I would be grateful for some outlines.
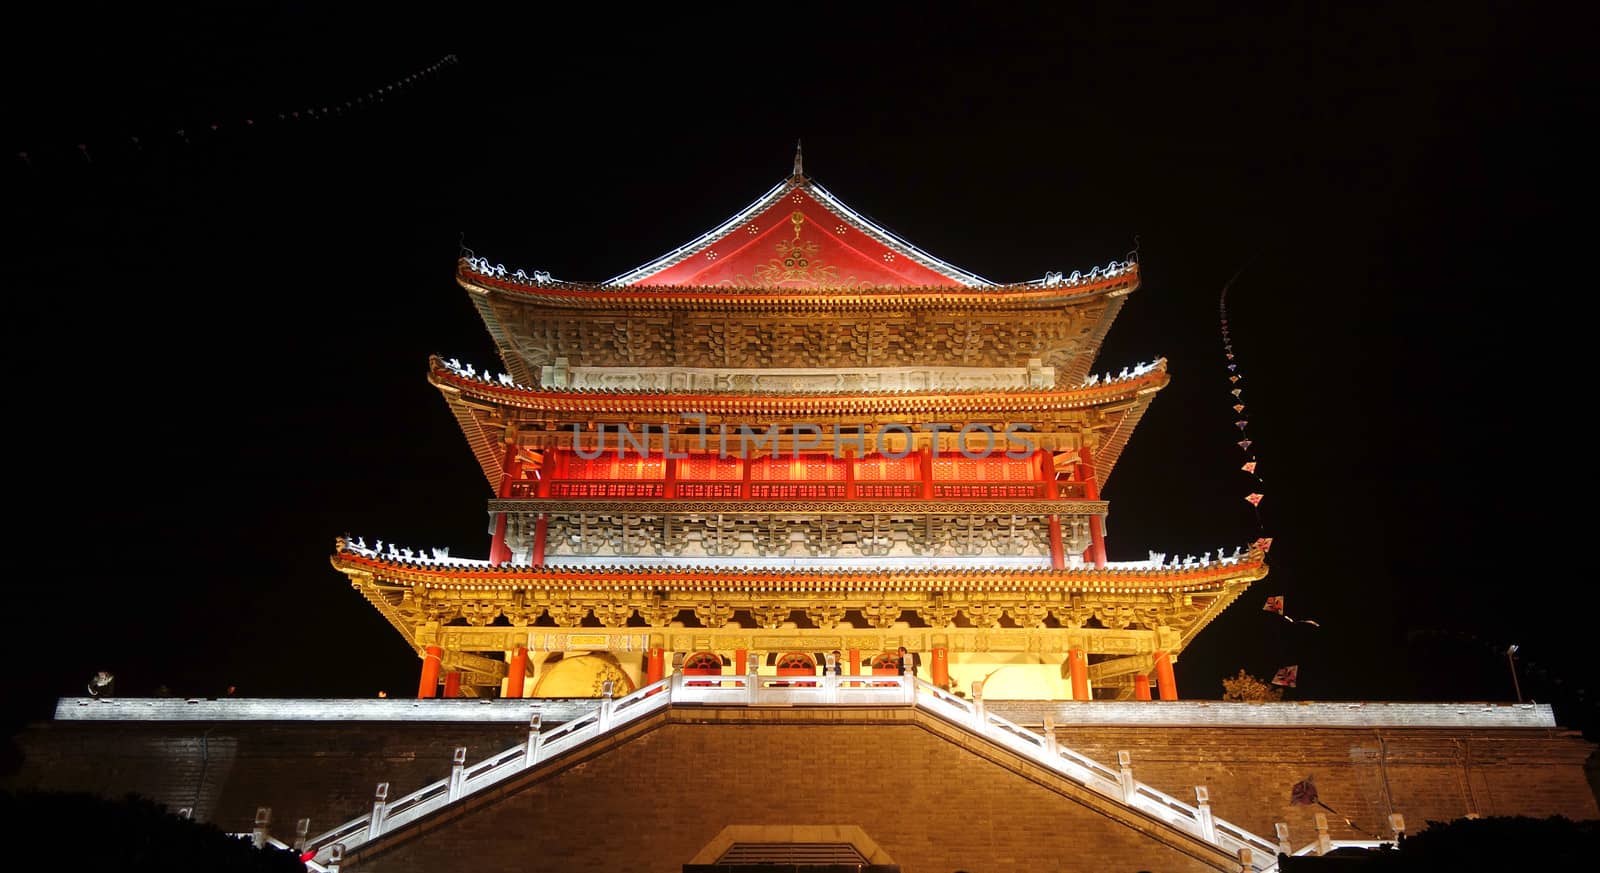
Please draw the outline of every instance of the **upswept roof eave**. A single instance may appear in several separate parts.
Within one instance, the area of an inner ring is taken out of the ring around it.
[[[675,304],[753,307],[823,307],[888,305],[901,306],[1047,306],[1087,302],[1103,296],[1119,298],[1139,289],[1140,275],[1137,262],[1112,262],[1104,268],[1095,267],[1087,274],[1077,272],[1054,280],[980,286],[880,286],[868,289],[836,287],[794,289],[753,286],[689,285],[623,286],[552,279],[543,273],[529,276],[523,271],[507,272],[503,265],[490,265],[485,258],[463,258],[458,262],[457,283],[474,295],[504,294],[520,300],[559,306],[590,305],[661,306]]]
[[[961,568],[795,570],[786,568],[710,567],[572,567],[474,563],[444,564],[358,552],[341,536],[330,559],[339,572],[364,574],[402,584],[484,585],[487,589],[536,586],[542,584],[574,586],[590,583],[601,585],[647,585],[727,582],[738,587],[767,584],[805,585],[861,582],[867,588],[907,588],[1004,578],[1007,584],[1086,584],[1093,590],[1115,590],[1153,584],[1170,591],[1208,590],[1257,581],[1267,575],[1266,553],[1258,543],[1234,559],[1193,566],[1134,569],[977,567]]]

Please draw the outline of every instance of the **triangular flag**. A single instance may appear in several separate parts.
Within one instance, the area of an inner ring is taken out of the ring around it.
[[[1314,784],[1312,776],[1308,775],[1303,781],[1293,784],[1291,792],[1291,805],[1316,805],[1320,803],[1317,790]]]
[[[1232,389],[1230,393],[1237,398],[1241,395],[1242,389],[1236,388]]]
[[[1228,371],[1236,371],[1237,367],[1237,363],[1231,363],[1227,365]]]
[[[1250,445],[1253,444],[1251,440],[1246,439],[1244,440],[1238,441],[1238,445],[1244,450],[1248,451]]]
[[[1282,614],[1284,611],[1284,596],[1269,596],[1266,599],[1263,609],[1266,611]]]
[[[1258,548],[1262,551],[1265,552],[1269,551],[1273,542],[1273,538],[1258,538],[1252,545],[1252,549]]]
[[[1236,404],[1232,407],[1236,413],[1242,413],[1246,407],[1242,404]]]
[[[1226,356],[1228,360],[1232,361],[1233,359],[1234,361],[1234,355],[1230,353],[1229,352]]]
[[[1229,377],[1230,382],[1236,383],[1241,377],[1237,375],[1234,375]]]
[[[1298,667],[1295,665],[1279,669],[1271,681],[1271,684],[1288,687],[1296,687]]]
[[[1258,493],[1253,493],[1243,498],[1254,506],[1258,506],[1265,495]]]
[[[1257,466],[1257,461],[1250,461],[1241,466],[1241,470],[1248,473],[1254,474]]]
[[[1240,420],[1235,422],[1236,426],[1243,430],[1248,426],[1249,422],[1246,420]]]

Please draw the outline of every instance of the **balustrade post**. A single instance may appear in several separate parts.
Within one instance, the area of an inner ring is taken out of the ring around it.
[[[388,782],[377,783],[373,808],[369,820],[367,838],[372,841],[381,835],[387,812],[387,798],[390,786]]]
[[[1214,819],[1209,802],[1209,794],[1207,786],[1195,786],[1194,789],[1198,813],[1198,822],[1201,837],[1212,844],[1217,842],[1217,837]]]
[[[980,732],[984,732],[986,725],[986,716],[982,696],[984,680],[975,680],[970,685],[973,696],[973,715],[975,726]]]
[[[1132,805],[1136,796],[1136,783],[1131,768],[1131,752],[1121,749],[1117,754],[1119,769],[1119,782],[1121,789],[1123,802],[1127,804]]]
[[[1059,756],[1058,741],[1056,735],[1056,726],[1052,717],[1046,715],[1043,721],[1042,728],[1045,750],[1052,760]]]
[[[336,843],[330,847],[329,851],[328,862],[326,866],[327,873],[339,873],[340,867],[344,858],[345,847],[341,843]]]
[[[1253,869],[1253,853],[1251,848],[1247,847],[1240,847],[1238,851],[1238,856],[1240,864],[1240,873],[1250,873]]]
[[[467,752],[467,747],[456,747],[453,754],[452,767],[448,782],[447,794],[448,800],[453,801],[459,798],[462,794],[464,778],[464,770]]]
[[[755,705],[758,701],[759,675],[759,662],[760,658],[758,653],[752,652],[747,654],[747,674],[746,678],[748,695],[747,702],[751,705]]]
[[[252,833],[252,842],[255,848],[261,849],[266,846],[271,817],[271,807],[261,807],[256,810]]]
[[[1320,856],[1327,854],[1332,848],[1328,822],[1326,815],[1320,811],[1314,814],[1314,820],[1317,833],[1316,844],[1316,854]]]
[[[542,717],[540,712],[534,712],[530,718],[528,737],[524,761],[524,767],[531,766],[536,762],[540,748],[541,740]]]
[[[307,849],[307,845],[309,837],[310,823],[310,818],[302,818],[297,821],[296,828],[296,838],[292,846],[293,851],[300,853],[304,853]]]
[[[1398,844],[1402,838],[1406,828],[1404,816],[1399,813],[1391,813],[1388,817],[1389,826],[1393,835],[1394,841]]]
[[[602,695],[598,712],[598,726],[601,731],[609,730],[611,724],[614,692],[614,680],[604,680],[602,687]]]
[[[1289,826],[1284,822],[1276,822],[1274,827],[1278,845],[1278,851],[1281,855],[1292,856],[1294,851],[1290,838]]]

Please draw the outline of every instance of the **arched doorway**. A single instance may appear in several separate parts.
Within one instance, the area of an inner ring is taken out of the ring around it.
[[[689,655],[683,662],[683,673],[687,676],[721,676],[723,669],[723,664],[720,656],[713,652],[707,651],[699,651]],[[720,683],[709,681],[689,681],[685,684],[692,686],[712,686]]]
[[[804,676],[815,677],[817,673],[816,662],[811,654],[800,652],[788,652],[780,655],[776,661],[776,672],[779,677],[794,676]],[[794,684],[799,686],[814,687],[816,682],[799,682]],[[790,683],[777,683],[784,686]]]

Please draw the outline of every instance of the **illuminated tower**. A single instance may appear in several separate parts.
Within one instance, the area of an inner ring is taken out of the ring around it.
[[[1169,381],[1163,359],[1090,375],[1099,346],[1140,275],[1134,262],[1009,284],[994,283],[935,258],[866,219],[803,175],[798,153],[793,174],[713,230],[645,265],[602,283],[567,282],[464,257],[457,273],[501,352],[503,376],[435,357],[428,375],[457,419],[489,482],[492,541],[487,561],[341,539],[332,561],[416,649],[422,660],[421,695],[578,697],[598,695],[607,679],[620,694],[668,673],[815,675],[837,649],[846,675],[895,671],[900,646],[920,656],[921,678],[964,694],[986,678],[986,698],[1041,699],[1177,698],[1173,664],[1196,634],[1266,570],[1260,547],[1189,561],[1107,561],[1101,490],[1153,397]]]

